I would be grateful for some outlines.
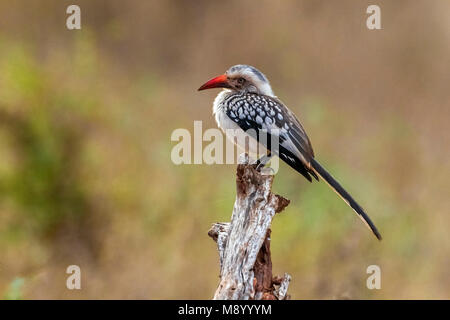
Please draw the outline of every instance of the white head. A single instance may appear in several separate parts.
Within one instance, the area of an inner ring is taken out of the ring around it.
[[[242,92],[249,92],[261,94],[274,97],[272,89],[268,80],[264,74],[252,66],[246,65],[235,65],[228,69],[225,74],[212,79],[200,87],[199,90],[203,90],[213,88],[225,88]]]

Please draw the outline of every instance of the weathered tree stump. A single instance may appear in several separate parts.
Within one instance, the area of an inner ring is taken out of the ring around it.
[[[288,299],[287,291],[291,277],[287,274],[282,277],[272,277],[272,265],[270,247],[271,223],[275,214],[280,212],[289,204],[289,200],[271,192],[273,176],[263,169],[262,173],[258,172],[253,165],[249,163],[249,158],[245,154],[237,168],[237,176],[236,180],[237,194],[230,223],[215,223],[207,234],[217,242],[220,262],[220,282],[214,296],[215,300],[281,300]]]

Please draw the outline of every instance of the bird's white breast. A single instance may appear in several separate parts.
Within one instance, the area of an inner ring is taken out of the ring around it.
[[[228,117],[224,109],[223,101],[225,100],[228,95],[232,94],[233,93],[229,90],[222,90],[217,96],[214,101],[213,106],[213,113],[215,117],[216,122],[219,128],[223,130],[226,134],[226,129],[239,129],[242,131],[238,125],[232,120]]]
[[[243,130],[239,127],[237,123],[230,119],[226,113],[225,107],[223,103],[226,98],[231,94],[233,94],[232,91],[225,89],[218,94],[214,101],[213,106],[213,113],[218,126],[225,134],[227,138],[241,149],[241,151],[249,153],[253,156],[259,157],[268,153],[265,147],[257,142],[253,137],[249,135]],[[245,141],[250,141],[246,145]]]

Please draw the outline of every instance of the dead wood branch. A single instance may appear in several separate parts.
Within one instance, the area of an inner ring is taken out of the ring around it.
[[[237,167],[237,176],[236,180],[237,194],[230,223],[215,223],[207,234],[217,242],[220,262],[220,282],[213,299],[226,300],[245,300],[249,299],[262,300],[288,299],[287,291],[290,279],[289,275],[285,274],[283,278],[272,276],[272,265],[270,249],[271,222],[275,214],[280,212],[289,204],[289,200],[271,192],[273,176],[264,171],[260,173],[249,162],[249,157],[245,156]]]

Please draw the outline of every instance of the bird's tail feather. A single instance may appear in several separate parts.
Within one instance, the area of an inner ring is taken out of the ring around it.
[[[383,239],[375,226],[371,220],[361,207],[350,195],[317,161],[312,159],[310,163],[314,171],[325,180],[330,187],[355,211],[362,220],[369,228],[379,240]]]

